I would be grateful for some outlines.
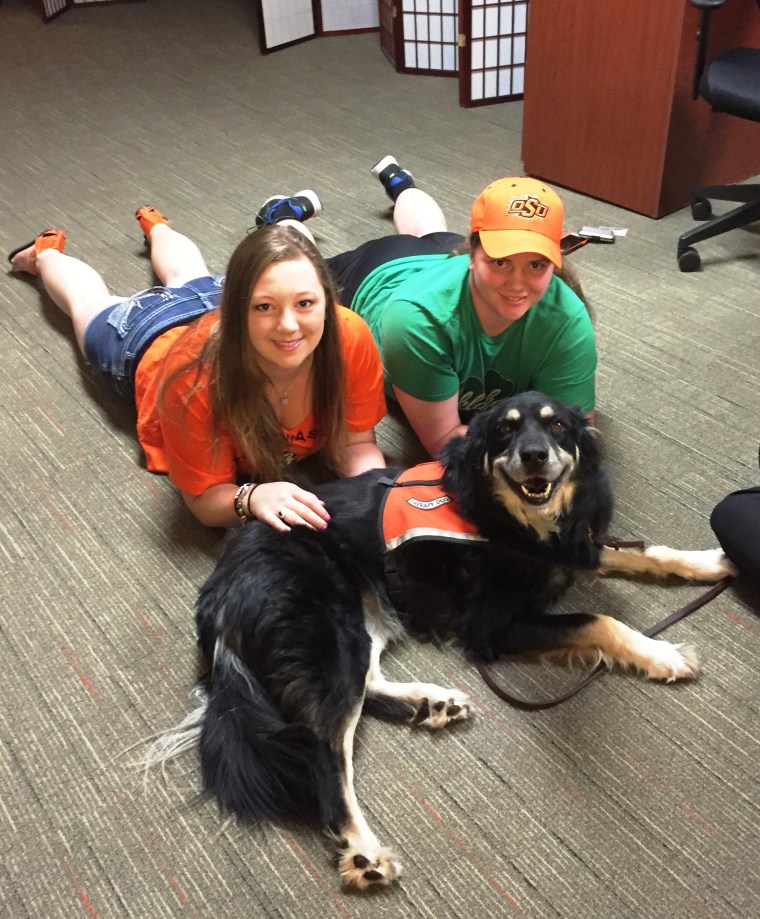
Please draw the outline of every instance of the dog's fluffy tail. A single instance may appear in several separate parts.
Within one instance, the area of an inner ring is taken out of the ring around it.
[[[195,699],[197,706],[183,721],[178,727],[164,732],[157,736],[141,759],[132,764],[146,771],[157,766],[164,768],[167,762],[184,753],[197,749],[208,702],[208,697],[204,688],[198,684],[193,690],[191,697]]]
[[[316,769],[318,742],[313,732],[304,725],[287,723],[276,709],[255,677],[234,652],[217,645],[210,689],[200,732],[200,755],[205,789],[215,795],[222,807],[247,821],[266,821],[282,822],[312,820],[318,817],[318,798]]]

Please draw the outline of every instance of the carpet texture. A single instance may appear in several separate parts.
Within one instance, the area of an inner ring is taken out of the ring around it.
[[[0,283],[0,452],[5,485],[0,492],[0,666],[4,675],[0,717],[1,915],[17,919],[254,917],[308,919],[527,917],[531,919],[717,919],[760,915],[759,589],[739,582],[667,636],[699,647],[704,671],[690,684],[654,685],[631,674],[609,673],[569,703],[544,713],[516,712],[494,698],[455,648],[405,643],[387,654],[387,676],[447,683],[471,694],[476,714],[470,725],[436,735],[367,718],[357,738],[356,785],[365,813],[382,841],[398,851],[406,873],[390,891],[366,898],[341,892],[327,841],[310,828],[241,828],[198,797],[199,771],[193,755],[146,777],[129,767],[153,734],[183,720],[196,670],[193,606],[197,588],[211,570],[224,538],[196,524],[166,480],[145,472],[134,434],[134,412],[93,379],[77,355],[68,323],[32,280],[8,275]],[[262,57],[252,3],[241,0],[164,0],[79,7],[43,26],[36,3],[3,0],[0,10],[0,205],[0,251],[7,252],[51,224],[68,231],[68,253],[88,260],[120,295],[151,284],[150,268],[134,210],[151,202],[200,245],[211,269],[219,270],[267,196],[312,186],[323,200],[324,214],[310,223],[326,256],[392,230],[388,203],[368,169],[384,154],[392,152],[441,203],[454,230],[467,231],[470,203],[489,180],[521,171],[521,103],[465,110],[458,106],[456,80],[395,74],[373,34],[322,38]],[[687,209],[657,222],[565,190],[568,230],[589,223],[629,228],[614,246],[587,246],[571,257],[595,310],[599,347],[598,422],[618,498],[615,533],[694,549],[713,546],[709,511],[728,491],[759,482],[760,235],[756,226],[701,245],[704,271],[681,275],[675,263],[675,239],[693,223]],[[604,580],[577,586],[563,608],[605,611],[643,628],[699,593],[699,586]],[[558,691],[578,676],[546,663],[499,664],[512,689],[535,698]],[[402,424],[390,417],[381,426],[382,446],[391,461],[413,458],[419,449]]]

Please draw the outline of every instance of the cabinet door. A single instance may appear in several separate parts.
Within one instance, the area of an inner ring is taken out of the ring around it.
[[[258,0],[258,6],[261,49],[264,53],[314,37],[317,32],[317,12],[314,8],[313,0]]]

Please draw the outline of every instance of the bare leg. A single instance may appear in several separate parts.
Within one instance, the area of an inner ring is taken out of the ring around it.
[[[89,265],[54,249],[43,250],[35,257],[34,245],[14,256],[12,270],[39,275],[46,291],[55,304],[71,319],[78,345],[83,352],[84,331],[93,316],[124,298],[111,294],[101,276]]]
[[[278,221],[278,224],[294,228],[301,232],[305,236],[316,246],[316,242],[312,233],[302,222],[294,219],[286,219]]]
[[[397,233],[413,235],[419,237],[435,232],[447,231],[448,227],[444,213],[433,197],[418,188],[414,187],[403,190],[396,199],[393,212],[393,220]]]
[[[39,275],[46,291],[56,305],[71,318],[77,342],[84,354],[84,332],[92,318],[106,308],[125,299],[111,294],[101,276],[89,265],[54,249],[45,249],[37,255],[32,245],[15,256],[12,262],[12,270]],[[179,287],[191,280],[209,275],[206,264],[196,244],[165,224],[157,224],[150,232],[151,261],[154,271],[164,286]]]
[[[169,287],[180,287],[189,281],[209,274],[205,261],[197,245],[187,237],[174,230],[167,224],[157,224],[152,229],[149,236],[150,251],[152,267],[162,285]]]

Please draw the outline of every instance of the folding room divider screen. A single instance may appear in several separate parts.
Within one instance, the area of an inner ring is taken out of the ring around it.
[[[399,72],[420,74],[458,76],[460,103],[469,106],[506,101],[521,98],[523,94],[528,14],[528,0],[378,0],[380,15],[381,47]]]
[[[261,50],[266,53],[318,35],[371,30],[378,29],[378,0],[258,0]]]
[[[69,0],[41,0],[42,12],[45,20],[49,20],[66,9],[70,5]]]
[[[528,0],[460,0],[460,32],[462,45],[460,52],[460,103],[466,106],[493,103],[517,99],[523,97],[528,23]]]
[[[55,17],[66,10],[78,5],[91,5],[100,3],[109,4],[117,2],[141,2],[141,0],[38,0],[42,11],[43,19],[48,22]]]
[[[317,30],[313,0],[259,0],[259,18],[261,37],[261,50],[265,52],[271,51],[314,36]]]
[[[379,28],[381,48],[399,73],[457,76],[459,80],[459,96],[461,105],[472,106],[523,98],[529,0],[259,0],[262,51],[271,51],[319,34]]]

